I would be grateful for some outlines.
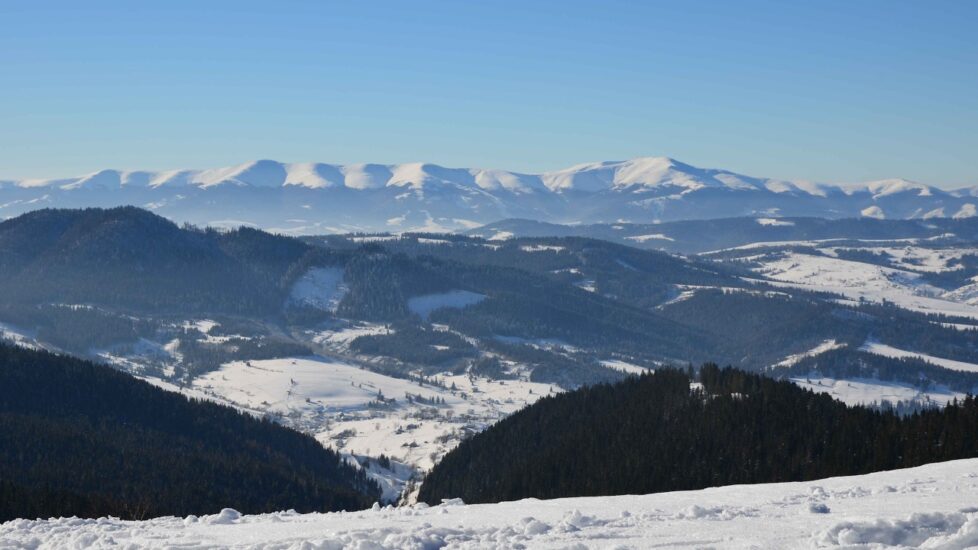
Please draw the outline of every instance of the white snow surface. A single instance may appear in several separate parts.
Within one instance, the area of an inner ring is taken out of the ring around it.
[[[245,516],[231,509],[199,517],[166,517],[142,521],[124,521],[113,518],[89,519],[14,520],[0,525],[0,548],[110,548],[358,549],[515,548],[567,549],[694,548],[857,548],[870,549],[927,548],[951,550],[978,547],[978,459],[968,459],[886,472],[805,482],[732,486],[691,491],[632,496],[570,498],[545,501],[531,499],[496,504],[466,505],[454,498],[438,506],[380,507],[358,512],[300,514],[290,511]]]
[[[889,180],[854,186],[774,179],[740,174],[728,170],[696,167],[661,155],[626,160],[591,162],[532,175],[498,168],[445,167],[426,162],[394,164],[341,164],[260,160],[210,169],[136,170],[107,169],[76,177],[44,179],[0,180],[0,208],[14,216],[36,208],[35,203],[61,207],[138,204],[179,222],[229,227],[250,223],[280,233],[297,235],[360,231],[382,231],[392,226],[405,231],[457,230],[509,218],[533,219],[554,223],[617,223],[719,218],[746,215],[742,203],[752,201],[760,207],[751,214],[769,219],[801,215],[821,215],[827,217],[885,216],[892,219],[915,219],[942,214],[961,218],[976,215],[973,190],[948,191],[903,180]],[[730,201],[716,201],[720,196],[735,198]]]
[[[195,379],[190,387],[161,386],[194,397],[221,402],[260,416],[270,415],[287,425],[314,436],[324,444],[352,457],[388,455],[396,465],[393,472],[373,467],[368,473],[383,486],[386,500],[395,500],[405,488],[409,479],[425,471],[467,435],[480,431],[504,417],[550,393],[562,391],[559,387],[527,381],[527,374],[514,364],[504,364],[517,378],[506,380],[492,380],[464,375],[443,374],[429,377],[427,383],[384,375],[345,360],[312,356],[232,362]],[[377,325],[360,325],[324,332],[318,341],[331,349],[342,350],[357,335],[384,333],[384,327]]]
[[[975,217],[978,213],[975,204],[971,203],[966,203],[954,214],[953,219],[962,219],[966,218]]]
[[[962,400],[967,394],[952,391],[942,385],[934,385],[925,392],[911,385],[897,382],[858,378],[845,380],[821,377],[804,378],[798,377],[790,379],[800,387],[816,392],[830,394],[833,398],[850,405],[873,405],[887,401],[891,403],[915,401],[943,406],[955,399]]]
[[[845,347],[845,344],[839,343],[835,339],[825,340],[825,341],[809,350],[801,353],[791,355],[774,365],[777,367],[789,367],[797,363],[807,357],[811,357],[819,355],[828,351]]]
[[[36,336],[33,331],[22,329],[6,323],[0,323],[0,341],[6,341],[13,344],[30,349],[41,349],[42,347],[36,342]]]
[[[849,191],[864,190],[871,192],[875,198],[879,198],[902,193],[910,193],[920,196],[932,196],[936,191],[931,187],[927,185],[901,178],[892,178],[888,179],[872,181],[847,187]]]
[[[859,349],[878,355],[895,358],[914,357],[947,369],[968,372],[978,372],[978,364],[961,361],[942,358],[922,353],[904,350],[874,341],[868,341]]]
[[[176,169],[159,171],[107,169],[76,177],[44,179],[2,180],[0,183],[23,188],[98,189],[182,187],[190,186],[204,188],[219,186],[272,187],[303,187],[311,189],[346,188],[356,190],[367,190],[387,187],[417,189],[435,186],[450,186],[491,192],[502,191],[517,194],[549,192],[621,190],[634,191],[663,188],[676,188],[681,193],[708,188],[795,194],[822,197],[841,192],[850,195],[859,192],[869,194],[874,199],[905,193],[926,197],[941,193],[932,187],[907,180],[895,179],[852,185],[834,185],[801,180],[790,181],[744,175],[721,169],[699,168],[662,155],[619,161],[590,162],[538,174],[528,174],[493,168],[450,168],[424,162],[396,164],[334,164],[318,162],[289,163],[265,159],[246,162],[238,165],[207,169]],[[963,210],[963,215],[975,215],[973,204]]]
[[[750,176],[721,169],[700,168],[661,155],[617,161],[590,162],[535,175],[493,168],[452,168],[426,162],[395,164],[334,164],[318,162],[289,163],[272,160],[259,160],[220,168],[155,171],[108,169],[76,177],[45,179],[0,180],[0,210],[16,216],[37,208],[37,203],[55,207],[141,205],[178,222],[227,227],[249,224],[279,233],[294,235],[383,231],[395,226],[402,231],[435,232],[466,229],[508,218],[521,218],[556,223],[615,223],[720,218],[750,214],[769,219],[802,215],[832,217],[885,216],[892,219],[917,219],[940,214],[958,217],[975,216],[974,193],[967,190],[952,192],[900,180],[848,186]],[[220,204],[227,212],[214,220],[200,204]]]
[[[311,269],[295,282],[290,292],[289,300],[294,303],[303,305],[326,311],[335,312],[347,290],[343,282],[344,273],[342,269],[337,267],[320,267]]]
[[[937,313],[978,319],[978,306],[950,300],[947,292],[925,283],[919,273],[872,264],[831,257],[790,252],[765,261],[755,271],[768,277],[772,284],[817,291],[836,293],[854,300],[864,299],[874,302],[887,301],[904,308],[927,313]]]
[[[423,295],[409,298],[407,304],[410,311],[426,320],[433,311],[444,308],[450,308],[459,309],[479,303],[487,297],[485,295],[465,290],[453,290],[448,292]]]
[[[545,186],[553,191],[598,191],[606,189],[624,189],[635,191],[665,187],[672,187],[690,191],[707,187],[743,190],[775,189],[771,180],[750,177],[723,170],[697,168],[667,157],[645,157],[622,161],[610,161],[582,164],[540,175]],[[791,186],[790,182],[779,182],[784,185]]]
[[[885,219],[885,212],[878,206],[874,205],[866,208],[861,211],[862,216],[871,218],[880,219]]]
[[[552,245],[534,244],[536,245],[524,245],[519,248],[524,252],[560,252],[566,249],[562,246]]]
[[[644,235],[641,235],[624,237],[628,240],[632,240],[637,242],[642,243],[653,240],[657,240],[674,241],[674,239],[663,234],[648,234]]]
[[[899,247],[863,247],[858,250],[884,255],[894,267],[920,272],[933,272],[954,271],[962,269],[961,265],[957,262],[967,255],[975,254],[975,250],[971,248],[935,248],[915,246],[909,244]],[[838,254],[839,249],[845,251],[846,247],[830,248],[823,249],[827,254]]]
[[[796,224],[792,221],[787,220],[783,220],[776,218],[757,218],[756,221],[759,225],[768,226],[793,226]]]
[[[515,236],[512,232],[504,231],[497,231],[494,235],[490,236],[487,240],[492,241],[503,241],[511,239]]]
[[[634,374],[639,375],[652,372],[652,370],[620,359],[609,359],[598,361],[604,367],[623,372],[627,374]]]
[[[392,333],[395,331],[384,324],[360,322],[356,323],[340,323],[330,328],[308,332],[311,341],[329,348],[333,351],[348,351],[350,342],[361,336],[384,335]]]

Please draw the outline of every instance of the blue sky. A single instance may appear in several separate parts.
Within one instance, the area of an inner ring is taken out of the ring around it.
[[[446,165],[541,171],[587,161],[665,154],[702,167],[721,167],[759,176],[849,181],[901,176],[947,187],[978,183],[978,1],[858,1],[512,2],[422,1],[138,2],[0,1],[0,178],[68,176],[107,167],[153,169],[220,166],[258,158],[342,163],[428,161]]]

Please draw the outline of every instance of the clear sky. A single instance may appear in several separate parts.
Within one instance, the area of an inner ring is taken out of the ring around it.
[[[666,155],[703,167],[721,167],[753,175],[837,182],[900,176],[946,187],[978,183],[978,2],[968,1],[610,1],[228,1],[1,0],[0,5],[0,178],[72,176],[103,168],[148,169],[222,166],[259,158],[340,163],[429,161],[444,165],[542,171],[588,161]]]

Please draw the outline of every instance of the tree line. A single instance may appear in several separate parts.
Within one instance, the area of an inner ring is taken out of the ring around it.
[[[248,514],[290,509],[307,512],[365,508],[380,498],[380,488],[360,470],[348,464],[336,453],[321,446],[314,438],[214,403],[190,400],[92,362],[0,344],[0,520],[73,515],[92,517],[108,515],[133,519],[165,515],[209,514],[230,506]]]
[[[541,498],[651,493],[735,484],[799,481],[915,466],[931,462],[978,456],[978,401],[971,397],[942,409],[928,409],[905,415],[862,407],[850,407],[823,394],[816,394],[793,384],[736,369],[705,365],[698,372],[701,387],[692,384],[696,378],[681,370],[665,369],[614,384],[600,384],[545,398],[467,440],[450,453],[426,476],[418,497],[429,504],[456,497],[475,503]]]

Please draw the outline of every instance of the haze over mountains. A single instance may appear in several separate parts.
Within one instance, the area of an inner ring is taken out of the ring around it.
[[[975,216],[978,203],[978,188],[949,191],[900,178],[850,185],[839,185],[748,176],[721,169],[704,169],[664,157],[648,157],[622,161],[595,162],[539,174],[526,174],[496,169],[449,168],[427,163],[338,165],[321,163],[289,163],[261,160],[230,167],[201,170],[137,171],[104,170],[79,177],[43,180],[0,180],[0,217],[7,218],[41,207],[66,207],[139,205],[177,221],[216,226],[250,225],[289,234],[361,231],[458,230],[513,217],[556,223],[642,223],[741,216],[810,216],[830,218],[863,217],[895,219]]]

